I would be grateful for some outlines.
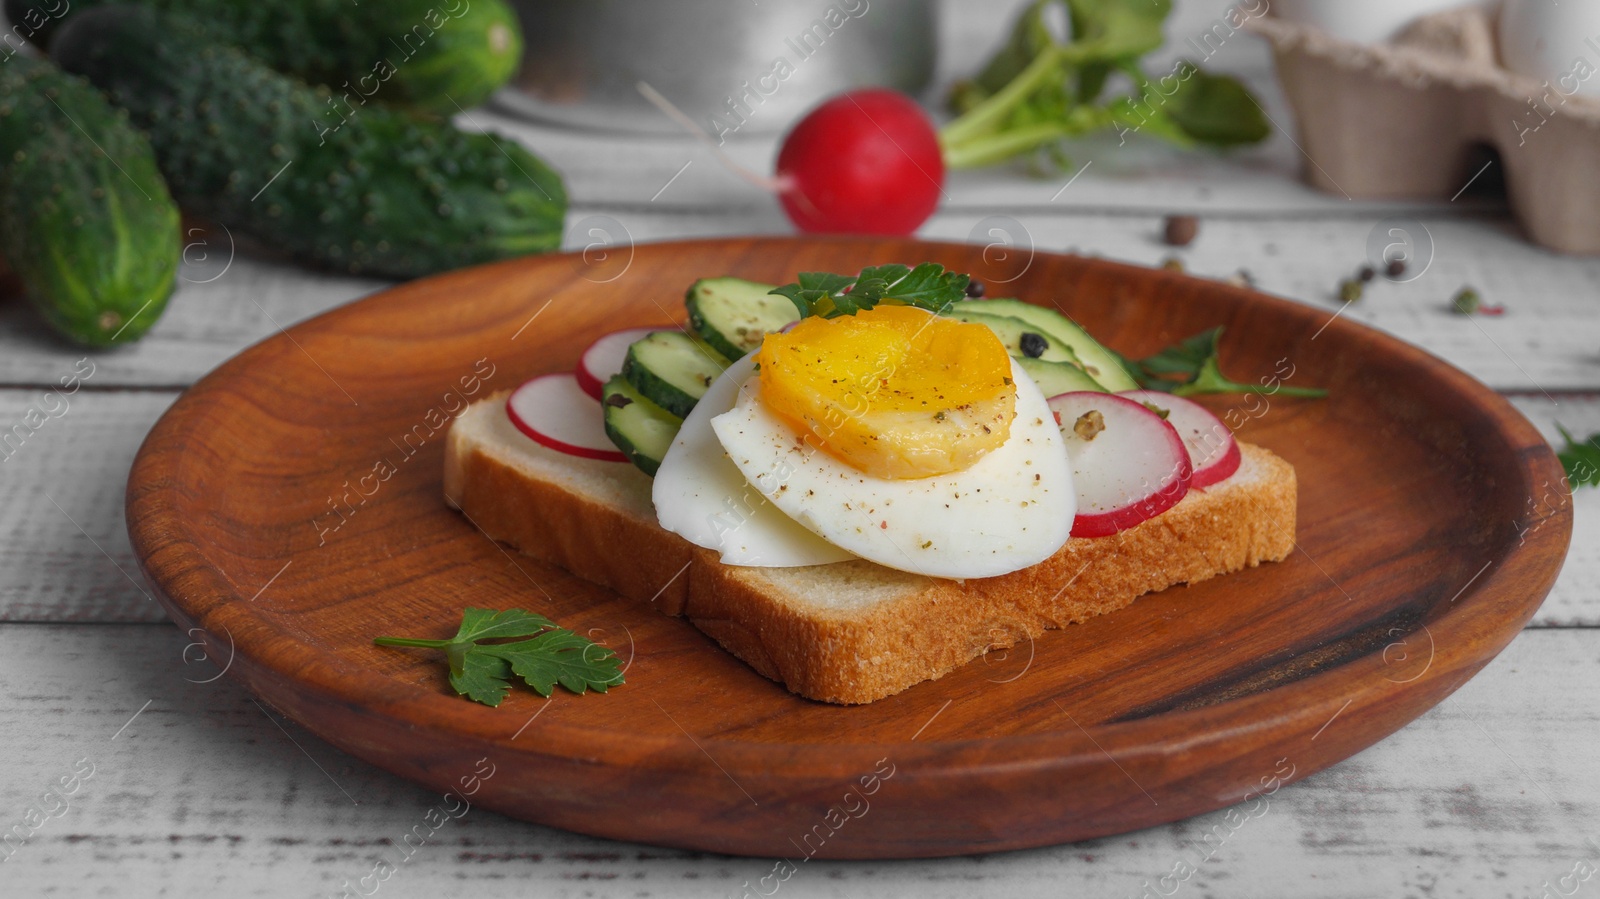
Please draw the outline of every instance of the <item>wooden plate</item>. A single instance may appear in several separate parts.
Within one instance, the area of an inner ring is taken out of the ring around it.
[[[1551,587],[1570,539],[1571,513],[1557,460],[1535,429],[1494,392],[1422,351],[1322,310],[1180,275],[1066,256],[986,261],[984,247],[899,241],[762,239],[660,244],[611,255],[533,257],[410,283],[331,312],[248,349],[199,382],[157,423],[135,462],[128,490],[128,526],[143,566],[179,627],[203,627],[212,657],[265,701],[343,750],[405,777],[515,817],[608,837],[722,852],[787,857],[881,858],[976,853],[1091,838],[1167,822],[1248,800],[1229,820],[1265,810],[1259,796],[1347,757],[1391,733],[1459,687],[1512,639]],[[442,435],[452,410],[539,373],[570,369],[589,340],[609,330],[679,321],[682,291],[695,277],[727,273],[780,282],[802,270],[851,271],[867,264],[929,260],[972,273],[998,292],[1060,305],[1116,349],[1136,355],[1221,324],[1228,372],[1332,389],[1329,401],[1249,397],[1216,405],[1247,440],[1267,446],[1296,465],[1301,487],[1298,550],[1285,562],[1142,598],[1129,609],[1047,635],[866,707],[835,707],[796,698],[738,662],[697,630],[491,543],[441,500]],[[372,646],[375,635],[449,636],[466,606],[533,608],[615,647],[630,661],[626,685],[605,695],[539,697],[521,688],[495,710],[453,696],[438,657]]]

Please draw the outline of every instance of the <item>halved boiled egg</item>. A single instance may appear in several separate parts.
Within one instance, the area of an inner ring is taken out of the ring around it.
[[[831,544],[887,567],[932,576],[963,579],[1000,575],[1036,564],[1053,555],[1068,539],[1077,505],[1070,466],[1054,417],[1039,389],[984,326],[969,334],[943,328],[952,323],[911,307],[881,307],[856,316],[830,320],[839,331],[797,327],[780,342],[769,336],[760,353],[761,376],[746,378],[735,406],[709,422],[732,463],[771,504]],[[1000,348],[999,360],[989,359],[985,337]],[[828,344],[829,353],[809,344],[813,338]],[[889,335],[876,327],[887,320]],[[947,425],[961,415],[961,427]]]

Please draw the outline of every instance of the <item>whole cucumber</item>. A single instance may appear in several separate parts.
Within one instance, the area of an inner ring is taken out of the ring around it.
[[[504,0],[207,0],[131,0],[159,11],[188,15],[203,26],[214,39],[236,45],[276,69],[314,84],[321,84],[359,104],[373,99],[436,116],[446,116],[481,103],[513,75],[521,59],[523,40],[516,15]],[[22,36],[47,48],[60,24],[77,13],[123,0],[5,0],[6,15]]]
[[[343,111],[348,118],[326,118],[331,95],[278,73],[234,47],[216,44],[189,18],[131,5],[96,8],[73,16],[55,37],[51,50],[64,69],[85,75],[146,130],[174,193],[182,207],[301,258],[352,272],[406,278],[558,247],[567,200],[559,176],[521,145],[375,105]]]
[[[175,287],[181,250],[180,213],[159,173],[154,155],[147,140],[85,80],[63,73],[47,61],[16,54],[0,63],[0,245],[29,297],[55,329],[78,342],[96,347],[128,342],[141,336],[158,319]]]

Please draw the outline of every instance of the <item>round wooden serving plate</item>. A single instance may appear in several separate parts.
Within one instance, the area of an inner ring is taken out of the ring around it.
[[[1424,352],[1323,310],[1176,274],[1053,254],[989,264],[981,247],[896,240],[736,239],[642,246],[604,260],[567,255],[523,259],[406,284],[313,319],[243,352],[191,388],[153,428],[134,465],[128,490],[128,527],[142,565],[178,626],[203,628],[213,656],[260,698],[343,750],[438,791],[476,789],[471,801],[512,816],[596,835],[719,852],[785,857],[884,858],[976,853],[1087,839],[1167,822],[1248,800],[1337,762],[1385,737],[1451,693],[1509,643],[1546,595],[1564,558],[1572,521],[1557,459],[1533,427],[1497,394]],[[1300,489],[1298,548],[1286,561],[1145,597],[1122,611],[1067,628],[864,707],[836,707],[797,698],[748,668],[692,627],[490,542],[441,499],[443,440],[449,417],[466,402],[573,365],[589,341],[610,330],[682,321],[682,292],[696,277],[728,274],[781,283],[803,270],[850,272],[869,264],[927,260],[986,279],[991,292],[1059,306],[1119,352],[1138,355],[1223,324],[1224,369],[1237,378],[1329,387],[1327,401],[1233,396],[1214,402],[1247,440],[1270,448],[1297,467]],[[539,696],[519,686],[499,709],[455,697],[439,654],[372,646],[376,635],[450,636],[467,606],[534,609],[616,648],[629,663],[626,685],[605,694]]]

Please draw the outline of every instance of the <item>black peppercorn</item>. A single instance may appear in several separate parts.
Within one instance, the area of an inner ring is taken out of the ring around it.
[[[1168,245],[1181,247],[1190,245],[1197,237],[1199,228],[1198,217],[1191,215],[1171,215],[1165,218],[1164,231],[1164,240]]]

